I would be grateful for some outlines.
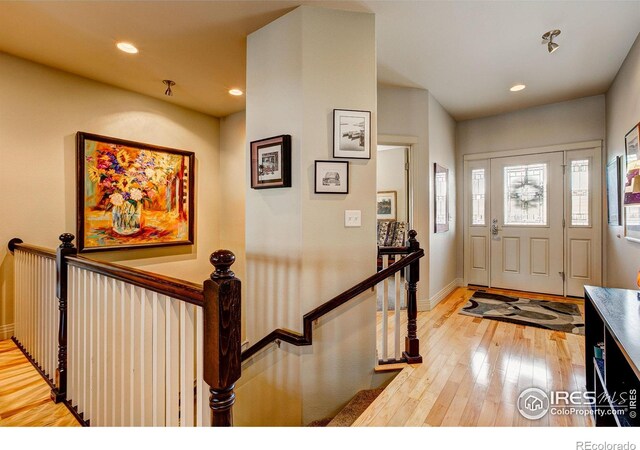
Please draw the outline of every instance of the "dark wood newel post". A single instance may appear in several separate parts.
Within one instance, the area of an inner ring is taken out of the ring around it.
[[[59,318],[58,343],[58,363],[55,374],[55,386],[51,391],[51,398],[56,403],[66,400],[67,386],[67,303],[68,281],[68,274],[66,256],[77,254],[77,250],[72,242],[75,238],[73,234],[65,233],[59,236],[61,243],[56,252],[56,296],[58,300]]]
[[[210,387],[211,426],[233,426],[233,414],[232,407],[235,401],[234,387],[241,374],[241,343],[240,339],[241,327],[241,283],[230,269],[231,265],[235,262],[235,255],[227,250],[218,250],[211,255],[210,260],[216,269],[204,283],[204,361],[204,380]]]
[[[419,340],[417,337],[417,284],[419,280],[419,258],[416,261],[410,264],[406,271],[407,289],[407,294],[408,334],[405,340],[405,350],[403,354],[409,364],[422,363],[422,357],[419,350]],[[409,230],[409,246],[410,254],[420,250],[419,242],[416,240],[417,232],[414,230]]]
[[[8,244],[8,249],[11,254],[15,254],[14,253],[16,247],[15,246],[19,244],[21,244],[24,242],[19,238],[14,238],[10,240]]]

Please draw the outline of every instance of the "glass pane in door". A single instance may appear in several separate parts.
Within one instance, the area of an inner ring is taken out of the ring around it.
[[[547,226],[547,164],[529,164],[531,165],[504,166],[504,225]]]
[[[571,161],[571,226],[589,226],[589,160],[575,160]]]
[[[485,169],[473,169],[471,174],[472,182],[472,193],[471,197],[472,203],[472,225],[485,225]]]

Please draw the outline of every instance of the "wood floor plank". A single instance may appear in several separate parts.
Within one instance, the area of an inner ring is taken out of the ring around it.
[[[81,426],[63,403],[55,404],[50,398],[50,387],[11,340],[2,340],[0,346],[0,427],[57,426]]]
[[[522,391],[530,387],[537,387],[544,390],[583,390],[585,381],[584,366],[584,337],[577,335],[457,314],[474,293],[474,289],[458,288],[431,311],[417,313],[418,332],[424,364],[410,366],[402,371],[354,424],[358,426],[578,426],[592,425],[589,417],[548,415],[540,420],[534,421],[523,418],[516,407],[518,397]],[[536,299],[562,301],[578,305],[579,310],[584,314],[583,301],[579,299],[490,288],[490,292]],[[380,318],[377,325],[379,344],[382,340]],[[402,319],[402,328],[406,327],[406,319]]]

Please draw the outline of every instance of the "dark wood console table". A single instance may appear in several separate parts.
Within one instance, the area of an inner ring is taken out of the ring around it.
[[[586,384],[587,390],[596,392],[595,421],[596,426],[640,426],[640,410],[637,397],[640,393],[640,301],[637,296],[638,291],[590,286],[585,286],[585,346]],[[600,343],[604,344],[603,358],[597,358],[595,347]],[[608,413],[607,408],[617,413]]]

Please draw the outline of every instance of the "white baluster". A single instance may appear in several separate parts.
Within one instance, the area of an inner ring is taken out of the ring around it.
[[[132,367],[133,350],[131,346],[132,327],[131,326],[133,319],[130,314],[132,297],[130,296],[131,290],[129,286],[121,282],[120,308],[121,314],[122,333],[120,342],[121,346],[121,384],[122,389],[121,404],[121,426],[130,426],[132,421],[131,408],[131,384],[130,375]]]
[[[153,321],[152,298],[149,290],[141,289],[141,328],[140,332],[141,346],[142,351],[141,356],[141,369],[140,373],[141,393],[141,424],[144,426],[153,426]]]
[[[395,273],[395,293],[394,316],[394,357],[397,361],[401,358],[400,347],[400,338],[401,328],[400,321],[401,313],[400,315],[401,301],[401,272],[399,271]]]
[[[125,335],[126,331],[125,326],[125,314],[124,299],[125,295],[124,287],[124,283],[120,281],[115,281],[113,302],[114,304],[114,357],[113,362],[114,368],[114,372],[113,376],[114,382],[113,425],[116,426],[124,426],[125,406],[125,365],[128,358],[125,351],[126,341]]]
[[[166,397],[167,401],[166,408],[166,426],[179,426],[179,406],[180,360],[179,335],[180,317],[179,306],[181,302],[167,298],[166,331],[166,378],[167,390]]]
[[[153,390],[152,395],[152,426],[165,426],[166,405],[165,398],[166,386],[165,381],[166,373],[165,366],[166,362],[165,358],[166,354],[165,350],[166,342],[165,327],[166,329],[166,307],[167,303],[164,295],[153,293],[152,303],[153,315],[153,341],[152,350],[153,354],[152,383]]]
[[[383,293],[382,316],[382,360],[386,361],[388,358],[388,288],[389,290],[388,282],[388,278],[385,278],[383,282]],[[388,255],[383,255],[383,270],[387,268],[389,264],[389,259]]]
[[[142,390],[140,384],[140,377],[135,375],[140,374],[141,368],[141,355],[140,330],[140,295],[138,287],[130,286],[131,295],[130,302],[131,328],[130,332],[131,360],[130,387],[131,409],[130,426],[141,426],[141,402]]]
[[[76,356],[77,352],[76,341],[76,279],[75,268],[70,266],[68,269],[68,298],[67,302],[68,322],[67,365],[68,380],[67,378],[67,399],[70,400],[72,405],[76,403],[77,398],[76,393],[76,387],[77,383],[76,378]]]
[[[105,325],[107,330],[108,335],[107,350],[106,354],[107,368],[105,376],[108,381],[106,386],[105,401],[108,418],[106,422],[108,426],[116,426],[117,407],[116,409],[117,399],[116,395],[117,385],[117,374],[118,368],[116,360],[118,355],[117,339],[119,322],[117,312],[117,281],[114,279],[107,279],[107,321]]]
[[[181,361],[180,366],[181,372],[180,376],[181,384],[181,426],[194,426],[194,383],[195,379],[194,368],[194,336],[195,338],[194,329],[195,315],[193,310],[193,306],[184,302],[180,302],[180,316],[181,320],[180,327],[180,355]]]
[[[99,350],[98,343],[99,335],[98,318],[99,292],[97,279],[99,275],[90,271],[89,278],[90,285],[89,306],[90,315],[89,324],[90,352],[89,363],[90,374],[89,377],[89,392],[90,402],[88,407],[89,413],[89,418],[93,426],[99,426],[98,406],[98,366]]]
[[[210,425],[210,415],[211,411],[209,405],[209,386],[204,382],[203,375],[203,356],[204,352],[203,348],[204,344],[203,330],[204,332],[203,313],[203,308],[197,307],[196,312],[196,358],[197,400],[197,426],[202,427]]]

